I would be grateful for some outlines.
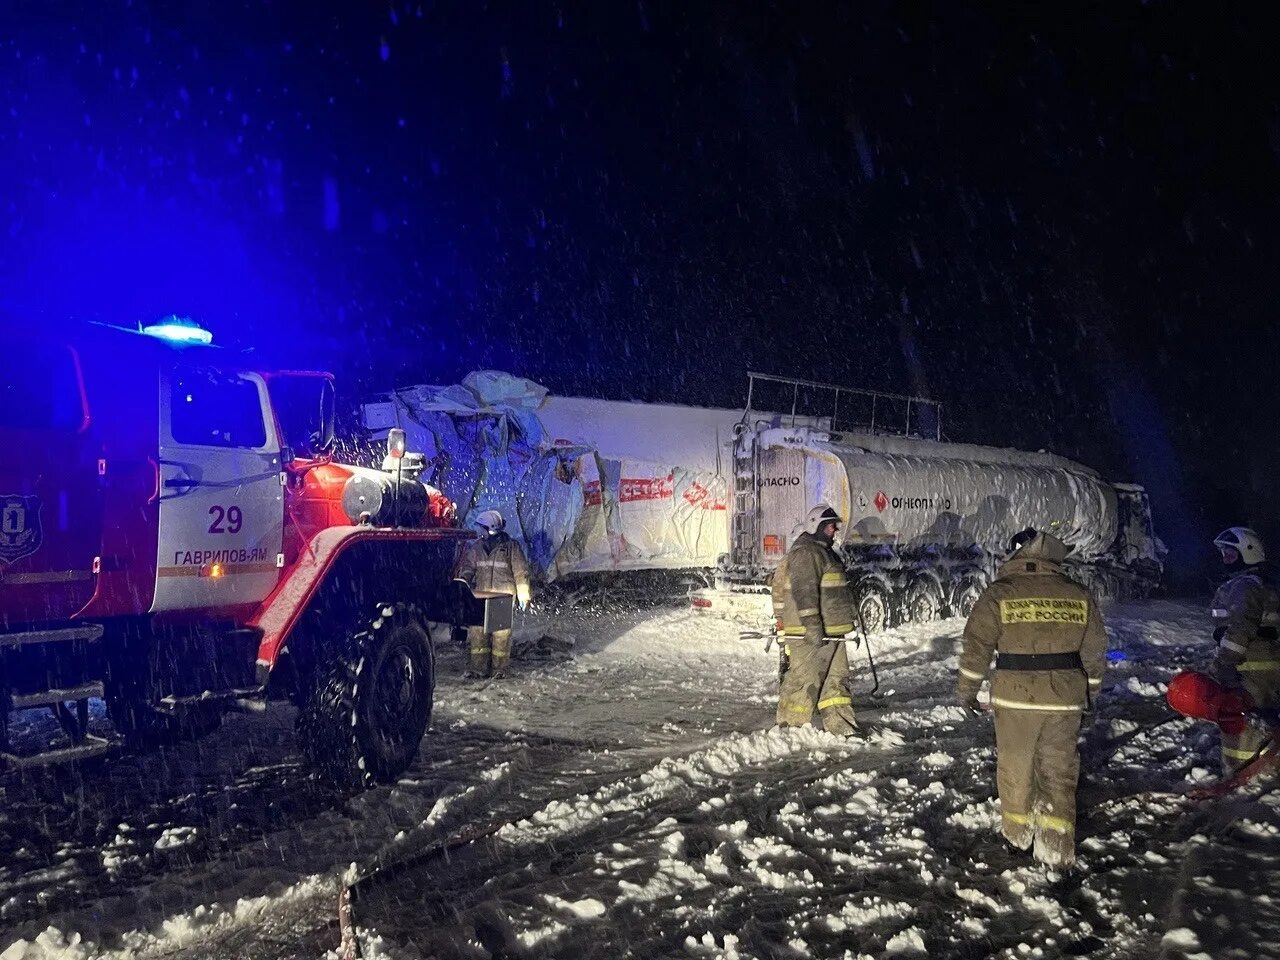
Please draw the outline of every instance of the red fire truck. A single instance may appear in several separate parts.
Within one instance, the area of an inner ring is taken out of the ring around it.
[[[176,319],[141,332],[91,325],[53,333],[7,329],[0,348],[0,756],[11,766],[93,757],[123,742],[140,747],[210,733],[228,710],[263,711],[270,697],[289,697],[297,704],[300,748],[325,776],[343,786],[358,787],[393,778],[411,764],[430,718],[434,677],[428,622],[449,620],[450,573],[461,532],[446,497],[420,482],[421,458],[405,454],[402,434],[392,436],[382,471],[334,462],[334,380],[326,373],[263,370],[244,356],[214,347],[200,327]],[[33,744],[11,742],[9,724],[17,711],[48,707],[57,717],[61,734]],[[103,701],[115,735],[102,735],[94,702]]]

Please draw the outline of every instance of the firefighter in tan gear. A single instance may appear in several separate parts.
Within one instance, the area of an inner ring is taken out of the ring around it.
[[[1252,529],[1232,526],[1213,540],[1220,551],[1224,565],[1234,575],[1217,589],[1212,604],[1212,614],[1216,627],[1214,634],[1218,647],[1215,665],[1215,677],[1224,688],[1244,688],[1259,711],[1270,712],[1274,723],[1275,712],[1280,706],[1280,641],[1276,632],[1280,624],[1280,594],[1271,578],[1262,540]],[[1230,774],[1253,759],[1269,742],[1270,734],[1260,726],[1248,724],[1238,733],[1222,732],[1222,764],[1224,772]]]
[[[841,520],[832,508],[821,504],[809,512],[804,529],[785,557],[785,602],[782,610],[789,664],[781,680],[777,720],[780,726],[802,726],[808,724],[816,711],[820,716],[824,729],[833,734],[849,736],[858,732],[847,687],[848,665],[843,637],[853,631],[854,601],[843,565],[832,547]]]
[[[530,598],[530,582],[527,560],[519,544],[504,531],[506,521],[497,510],[486,510],[477,515],[476,522],[484,531],[484,535],[463,547],[455,573],[455,579],[464,581],[477,596],[500,595],[514,596],[521,609],[527,608]],[[511,650],[511,629],[486,633],[483,626],[471,625],[467,630],[470,659],[469,676],[503,678],[509,666]]]
[[[1056,867],[1073,864],[1077,780],[1079,768],[1078,736],[1082,710],[1090,708],[1103,680],[1107,639],[1100,613],[1087,591],[1060,572],[1069,548],[1053,535],[1027,530],[1011,541],[1012,554],[976,603],[965,628],[957,691],[962,704],[976,710],[978,690],[989,672],[992,654],[997,656],[990,696],[995,715],[998,794],[1001,802],[1003,835],[1014,847],[1032,850],[1036,859]]]

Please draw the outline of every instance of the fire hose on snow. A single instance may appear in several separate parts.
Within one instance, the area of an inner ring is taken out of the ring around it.
[[[856,607],[856,613],[858,618],[859,632],[838,638],[831,638],[834,642],[851,643],[855,646],[861,645],[865,651],[873,683],[872,687],[866,696],[879,700],[885,695],[879,692],[880,684],[876,665],[864,619],[860,607]],[[745,630],[739,632],[739,640],[765,640],[764,653],[769,653],[776,638],[776,633],[757,630]]]
[[[872,688],[868,696],[879,700],[879,679],[869,640],[869,636],[865,623],[860,604],[855,604],[855,610],[861,635],[861,639],[866,653],[873,682]]]

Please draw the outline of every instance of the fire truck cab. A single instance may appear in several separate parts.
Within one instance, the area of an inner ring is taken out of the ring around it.
[[[451,503],[418,480],[421,458],[406,457],[398,437],[382,471],[334,462],[334,383],[327,373],[262,370],[243,356],[209,345],[207,334],[188,322],[173,320],[146,333],[87,324],[54,334],[18,329],[5,333],[0,361],[0,759],[14,766],[94,756],[123,741],[137,747],[211,732],[227,710],[262,710],[272,695],[294,700],[302,751],[333,781],[355,787],[395,777],[412,762],[431,713],[434,663],[426,625],[449,619],[449,583],[457,542],[469,535],[455,528]],[[59,719],[60,740],[33,746],[11,744],[7,722],[13,711],[48,706]],[[102,700],[116,735],[95,735],[93,702]]]

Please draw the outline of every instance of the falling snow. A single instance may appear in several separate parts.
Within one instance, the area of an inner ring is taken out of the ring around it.
[[[198,957],[321,955],[335,946],[335,898],[344,879],[360,886],[356,915],[367,957],[486,956],[520,949],[545,955],[765,957],[790,948],[825,956],[1025,956],[1028,942],[1044,957],[1214,956],[1227,941],[1213,918],[1237,898],[1238,869],[1280,882],[1270,851],[1280,840],[1280,802],[1262,785],[1231,803],[1198,806],[1176,792],[1215,764],[1209,731],[1170,714],[1156,691],[1179,666],[1204,657],[1203,612],[1195,606],[1149,602],[1110,608],[1110,632],[1132,655],[1109,674],[1100,711],[1084,731],[1080,868],[1059,875],[1006,848],[998,837],[990,722],[950,705],[960,620],[895,630],[873,640],[889,699],[857,698],[866,736],[847,742],[819,731],[772,728],[776,659],[729,621],[649,605],[604,615],[530,616],[517,625],[515,674],[508,682],[464,682],[462,653],[438,633],[437,710],[417,764],[396,783],[342,802],[310,779],[292,750],[290,708],[275,705],[265,720],[231,720],[216,739],[68,776],[6,780],[0,903],[6,928],[3,959]],[[1232,945],[1267,944],[1271,921],[1266,911],[1238,916]],[[437,845],[479,827],[493,832],[442,855]]]

